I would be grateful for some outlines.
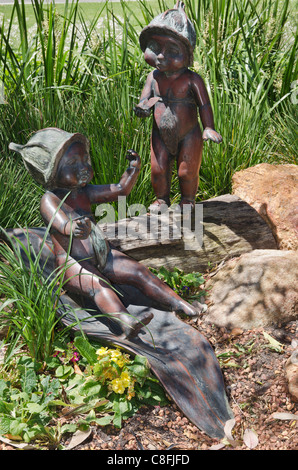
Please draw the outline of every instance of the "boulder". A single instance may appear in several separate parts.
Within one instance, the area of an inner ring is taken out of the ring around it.
[[[209,291],[210,305],[205,319],[221,327],[249,329],[277,324],[283,324],[298,318],[298,287],[297,283],[298,261],[298,251],[264,250],[254,250],[237,258],[228,260],[207,283],[206,287]]]
[[[276,165],[272,164],[262,163],[260,164],[235,173],[232,179],[232,193],[236,195],[253,207],[268,224],[271,228],[276,240],[279,249],[288,250],[298,250],[298,167],[293,164]]]
[[[288,383],[288,388],[290,393],[295,401],[298,402],[298,347],[293,353],[289,359],[287,361],[285,366],[286,376]]]

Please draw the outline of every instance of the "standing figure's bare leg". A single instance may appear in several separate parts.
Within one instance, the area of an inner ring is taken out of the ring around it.
[[[181,193],[181,207],[185,204],[190,204],[194,205],[199,182],[199,171],[202,159],[203,142],[199,126],[196,126],[184,139],[181,143],[177,164],[178,168],[178,175]]]
[[[170,205],[170,192],[172,172],[173,160],[169,154],[158,132],[155,128],[152,133],[151,142],[151,181],[154,192],[157,198],[153,205],[158,206],[162,204]]]

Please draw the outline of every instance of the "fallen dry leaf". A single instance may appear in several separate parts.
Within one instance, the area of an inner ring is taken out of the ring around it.
[[[22,442],[22,443],[17,442],[4,437],[5,436],[0,435],[0,441],[9,446],[14,447],[18,449],[25,450],[30,450],[37,449],[36,447],[30,444]]]
[[[276,412],[271,415],[271,416],[273,419],[288,420],[298,420],[298,415],[292,413],[284,412]]]
[[[221,443],[212,445],[209,449],[210,450],[219,450],[225,447],[226,444],[222,442]]]
[[[76,447],[81,444],[89,437],[92,432],[91,428],[90,428],[86,431],[77,430],[73,435],[69,443],[66,447],[65,450],[70,450]]]
[[[224,430],[226,438],[230,444],[234,447],[238,446],[240,443],[240,442],[234,439],[232,435],[232,430],[234,427],[236,423],[236,420],[233,418],[225,422]]]
[[[258,444],[258,437],[256,433],[251,429],[246,429],[243,436],[243,440],[246,446],[251,449],[255,448]]]
[[[243,332],[244,331],[240,328],[234,327],[236,328],[233,328],[230,334],[230,336],[234,336],[233,337],[241,335]]]
[[[82,375],[84,375],[80,368],[77,364],[74,364],[74,370],[76,374],[84,376]]]

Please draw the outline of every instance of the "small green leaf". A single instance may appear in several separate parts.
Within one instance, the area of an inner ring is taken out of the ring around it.
[[[0,413],[5,414],[10,414],[10,413],[14,408],[14,403],[9,403],[4,401],[0,401]]]
[[[281,343],[274,339],[274,338],[264,331],[263,330],[263,334],[266,340],[268,341],[271,348],[278,352],[282,352],[283,351],[283,347],[282,343]]]
[[[30,394],[36,386],[37,384],[37,377],[33,369],[25,367],[25,370],[24,375],[22,379],[22,390],[27,393]]]
[[[61,380],[65,379],[71,375],[73,372],[74,374],[74,368],[73,370],[72,366],[64,365],[62,365],[57,368],[55,373],[57,378],[58,377]]]
[[[106,416],[99,418],[95,418],[93,421],[97,424],[103,426],[109,425],[112,421],[113,417],[110,415],[106,415]]]
[[[122,420],[122,418],[121,413],[117,412],[119,413],[116,412],[114,415],[113,422],[114,426],[120,428],[121,428]]]
[[[84,338],[80,336],[79,336],[75,338],[74,343],[75,346],[79,352],[87,361],[90,365],[95,364],[97,361],[97,356],[95,348]]]
[[[10,429],[9,431],[11,435],[16,436],[22,436],[23,433],[27,426],[27,424],[25,423],[23,423],[18,420],[14,419],[15,420],[12,420],[10,425]]]
[[[26,408],[29,412],[33,414],[34,413],[40,413],[45,409],[45,405],[41,405],[37,403],[33,403],[29,402],[31,403],[27,403]]]
[[[141,378],[145,378],[148,375],[149,371],[148,362],[146,358],[142,356],[138,355],[136,355],[132,364],[128,366],[130,373],[137,377]]]
[[[85,394],[89,397],[95,395],[99,395],[102,389],[102,385],[100,382],[96,381],[88,381],[81,389],[81,393]]]
[[[0,417],[0,434],[5,434],[9,433],[10,430],[11,418],[7,416],[2,416],[4,417]]]
[[[6,381],[4,379],[0,379],[0,397],[4,397],[4,392],[6,392],[10,389],[9,388]]]
[[[75,424],[71,424],[71,423],[69,424],[65,424],[61,426],[61,431],[60,429],[61,434],[68,433],[74,433],[76,431],[77,427],[77,425]]]
[[[56,400],[52,400],[47,402],[47,405],[50,406],[58,406],[68,407],[72,406],[68,404],[62,400],[58,399]]]

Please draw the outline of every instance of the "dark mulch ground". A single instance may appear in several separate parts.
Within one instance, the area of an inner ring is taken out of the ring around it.
[[[226,440],[224,450],[249,450],[244,440],[245,431],[253,430],[258,441],[255,450],[298,450],[297,420],[285,420],[275,419],[271,416],[276,412],[290,413],[298,415],[298,405],[289,394],[285,372],[285,362],[293,352],[293,340],[298,338],[298,321],[293,322],[282,328],[271,328],[243,331],[236,329],[231,331],[206,324],[203,319],[189,321],[209,339],[219,357],[227,389],[229,400],[234,413],[236,422],[231,432],[232,444]],[[177,450],[207,450],[219,443],[196,428],[177,408],[175,404],[171,403],[168,406],[142,409],[133,417],[127,420],[121,430],[109,426],[104,428],[94,426],[90,435],[84,442],[76,446],[77,450]],[[264,331],[282,344],[282,350],[275,351],[264,335]],[[10,446],[0,443],[0,450],[13,450]],[[67,446],[68,442],[63,443]]]

